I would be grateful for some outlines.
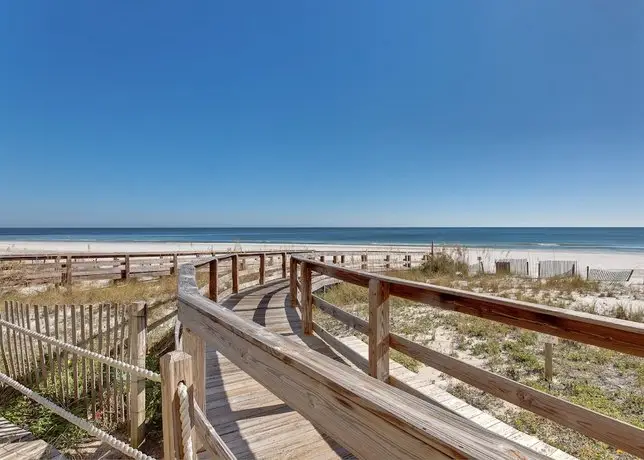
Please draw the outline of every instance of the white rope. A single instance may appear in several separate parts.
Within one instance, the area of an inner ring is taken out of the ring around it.
[[[0,372],[0,381],[12,387],[50,410],[71,423],[77,426],[126,455],[137,460],[155,460],[155,459],[132,447],[94,426],[86,420],[82,419],[60,407],[37,393],[36,393],[5,375]]]
[[[179,397],[180,407],[180,417],[184,455],[184,460],[194,460],[193,445],[192,446],[191,431],[192,430],[189,410],[190,404],[187,386],[182,381],[178,385],[177,392]]]
[[[0,324],[29,336],[33,337],[66,350],[70,351],[78,355],[92,359],[122,370],[126,372],[140,376],[156,382],[161,382],[161,376],[155,372],[126,363],[114,359],[67,343],[47,336],[39,333],[16,325],[0,319]]]

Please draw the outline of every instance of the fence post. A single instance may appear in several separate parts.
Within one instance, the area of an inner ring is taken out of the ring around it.
[[[288,253],[284,252],[281,254],[282,260],[282,278],[284,278],[284,280],[287,276],[287,254]]]
[[[586,280],[589,280],[589,266],[587,266],[586,274],[587,276],[586,275]]]
[[[325,262],[325,255],[320,255],[320,259],[319,257],[320,262]]]
[[[239,293],[239,269],[238,265],[239,261],[239,255],[235,254],[231,256],[232,272],[232,293]]]
[[[301,299],[302,323],[303,333],[310,336],[313,332],[312,305],[312,271],[307,262],[301,262]]]
[[[123,280],[127,280],[129,278],[130,272],[130,255],[126,253],[125,258],[124,270],[122,270],[121,277]]]
[[[343,253],[340,257],[340,263],[343,264],[345,263],[345,256]]]
[[[549,341],[545,343],[545,380],[551,383],[553,376],[552,360],[553,356],[553,342]]]
[[[387,254],[385,258],[385,263],[386,261],[385,267],[386,269],[390,269],[390,262],[391,258],[390,254]]]
[[[175,252],[175,254],[173,254],[173,263],[172,274],[174,275],[178,274],[178,256]]]
[[[212,301],[217,302],[218,300],[218,259],[213,259],[209,264],[209,297]]]
[[[266,256],[263,252],[259,257],[259,285],[263,285],[265,281],[265,266]]]
[[[362,270],[366,270],[367,268],[367,256],[368,255],[365,254],[361,255],[361,262],[362,260],[361,268]]]
[[[338,256],[337,255],[333,255],[333,263],[336,264],[337,264],[338,260]]]
[[[71,287],[72,283],[72,260],[71,256],[68,255],[66,258],[66,285]]]
[[[538,265],[538,279],[542,278],[541,277],[541,263],[539,260]]]
[[[180,404],[177,392],[178,382],[183,382],[188,388],[189,397],[191,400],[194,393],[192,363],[192,357],[183,351],[173,351],[163,356],[160,361],[163,438],[164,453],[163,458],[169,460],[184,458],[179,411]],[[192,439],[196,439],[195,435],[194,424],[192,424]],[[191,422],[193,420],[191,407]]]
[[[389,284],[376,279],[369,280],[369,340],[368,344],[369,356],[369,374],[373,377],[388,383],[389,374]]]
[[[129,410],[131,446],[137,448],[142,444],[145,438],[145,415],[146,403],[145,392],[146,378],[136,375],[130,374]],[[130,362],[131,364],[141,368],[145,368],[145,364],[147,348],[147,340],[146,336],[147,330],[147,317],[146,304],[143,302],[137,302],[131,305],[129,316],[129,340]]]
[[[290,262],[290,281],[289,285],[290,291],[291,307],[297,307],[297,260],[291,257]]]

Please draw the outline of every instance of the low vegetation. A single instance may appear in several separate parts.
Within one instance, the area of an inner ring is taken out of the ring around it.
[[[548,383],[544,378],[544,344],[543,335],[479,318],[442,310],[391,297],[391,330],[429,347],[564,399],[637,426],[644,428],[644,359],[567,340],[560,340],[554,347],[554,380]],[[575,277],[538,280],[505,275],[468,275],[467,268],[451,255],[445,254],[431,260],[418,269],[388,272],[392,276],[563,308],[570,308],[635,321],[642,321],[642,310],[631,306],[623,298],[639,301],[644,298],[642,291],[619,285],[605,285]],[[629,459],[634,457],[527,411],[514,406],[443,374],[435,383],[464,400],[525,432],[536,436],[552,445],[580,458],[610,458]],[[363,319],[368,319],[368,291],[364,288],[343,283],[329,288],[321,296],[326,300]],[[314,311],[315,321],[336,335],[351,334],[367,339],[321,311]],[[392,353],[391,358],[412,370],[422,372],[422,364],[399,353]]]
[[[173,326],[176,315],[176,298],[177,284],[176,277],[164,277],[150,280],[133,279],[126,282],[76,283],[71,288],[50,286],[43,289],[23,288],[6,289],[2,294],[3,299],[40,305],[72,304],[83,305],[106,303],[128,303],[145,300],[148,305],[148,339],[149,349],[146,364],[147,368],[159,372],[159,358],[174,346]],[[17,425],[28,428],[33,434],[58,448],[69,458],[87,458],[87,453],[97,449],[97,441],[84,431],[9,387],[3,387],[0,393],[3,403],[0,409],[0,415]],[[148,381],[146,385],[146,410],[148,421],[148,435],[142,450],[155,457],[162,457],[161,440],[162,436],[160,398],[160,384]],[[84,399],[63,401],[51,385],[47,388],[41,385],[37,392],[83,419],[88,419],[87,403]],[[128,437],[129,427],[100,418],[93,422],[102,429],[124,440]],[[60,377],[65,382],[73,382],[71,361]],[[199,285],[206,285],[207,273],[198,273]],[[73,393],[72,387],[69,394]]]

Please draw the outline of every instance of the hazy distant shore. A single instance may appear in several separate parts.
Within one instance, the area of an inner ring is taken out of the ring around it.
[[[284,244],[250,243],[229,242],[221,243],[183,242],[128,242],[46,241],[0,241],[0,254],[92,252],[119,253],[190,251],[216,251],[297,250],[339,251],[429,251],[431,246],[405,245],[324,244],[304,244],[300,243]],[[625,253],[606,251],[560,249],[556,247],[538,249],[466,248],[469,263],[475,263],[480,256],[485,266],[492,266],[496,259],[509,258],[527,259],[531,263],[536,263],[540,260],[576,260],[582,270],[587,267],[610,269],[644,269],[644,253]],[[436,245],[437,250],[444,248]]]

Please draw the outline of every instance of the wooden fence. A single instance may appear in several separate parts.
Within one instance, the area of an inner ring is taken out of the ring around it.
[[[176,252],[174,253],[139,253],[125,254],[103,253],[45,254],[0,255],[0,282],[4,285],[38,284],[52,283],[70,286],[73,281],[86,280],[126,280],[132,278],[168,276],[176,274],[180,264],[190,262],[202,257],[213,256],[213,252]]]
[[[144,302],[127,305],[117,304],[40,306],[5,300],[4,311],[0,316],[0,350],[2,366],[2,373],[36,391],[44,392],[62,406],[71,409],[83,418],[88,418],[104,426],[113,426],[120,423],[130,422],[138,432],[142,430],[145,413],[145,383],[140,377],[132,376],[119,363],[133,364],[144,369],[146,350],[146,308]],[[106,361],[100,357],[111,358],[114,362]]]
[[[404,389],[405,384],[389,376],[389,352],[393,349],[490,394],[596,439],[638,456],[644,457],[644,430],[637,427],[564,400],[467,363],[414,342],[390,331],[389,312],[389,298],[393,296],[514,326],[629,354],[644,358],[644,324],[555,308],[405,280],[329,264],[303,256],[296,255],[291,260],[290,290],[293,306],[300,306],[305,335],[315,333],[330,340],[333,336],[313,321],[313,306],[330,315],[351,328],[368,336],[369,356],[368,364],[369,374],[373,377]],[[313,294],[312,279],[313,273],[367,288],[369,292],[369,316],[368,321],[351,314]],[[335,345],[343,347],[338,340]]]
[[[185,263],[199,263],[200,259],[213,257],[213,252],[178,252],[174,253],[140,253],[124,254],[100,253],[0,255],[0,285],[5,287],[22,285],[51,283],[59,285],[71,286],[73,281],[102,280],[127,280],[132,278],[155,277],[174,275],[178,272],[178,266]],[[353,251],[342,254],[342,263],[371,270],[390,268],[407,268],[418,264],[426,254],[425,252],[369,251]],[[239,270],[244,271],[247,265],[256,267],[261,253],[266,255],[267,270],[274,270],[272,274],[276,274],[278,270],[274,263],[283,254],[298,253],[293,251],[269,251],[259,252],[237,253],[240,263]],[[333,258],[332,253],[317,252],[324,260],[325,254]],[[231,260],[226,254],[222,254],[222,262]],[[337,252],[335,257],[339,259]],[[229,262],[227,266],[230,271]]]

